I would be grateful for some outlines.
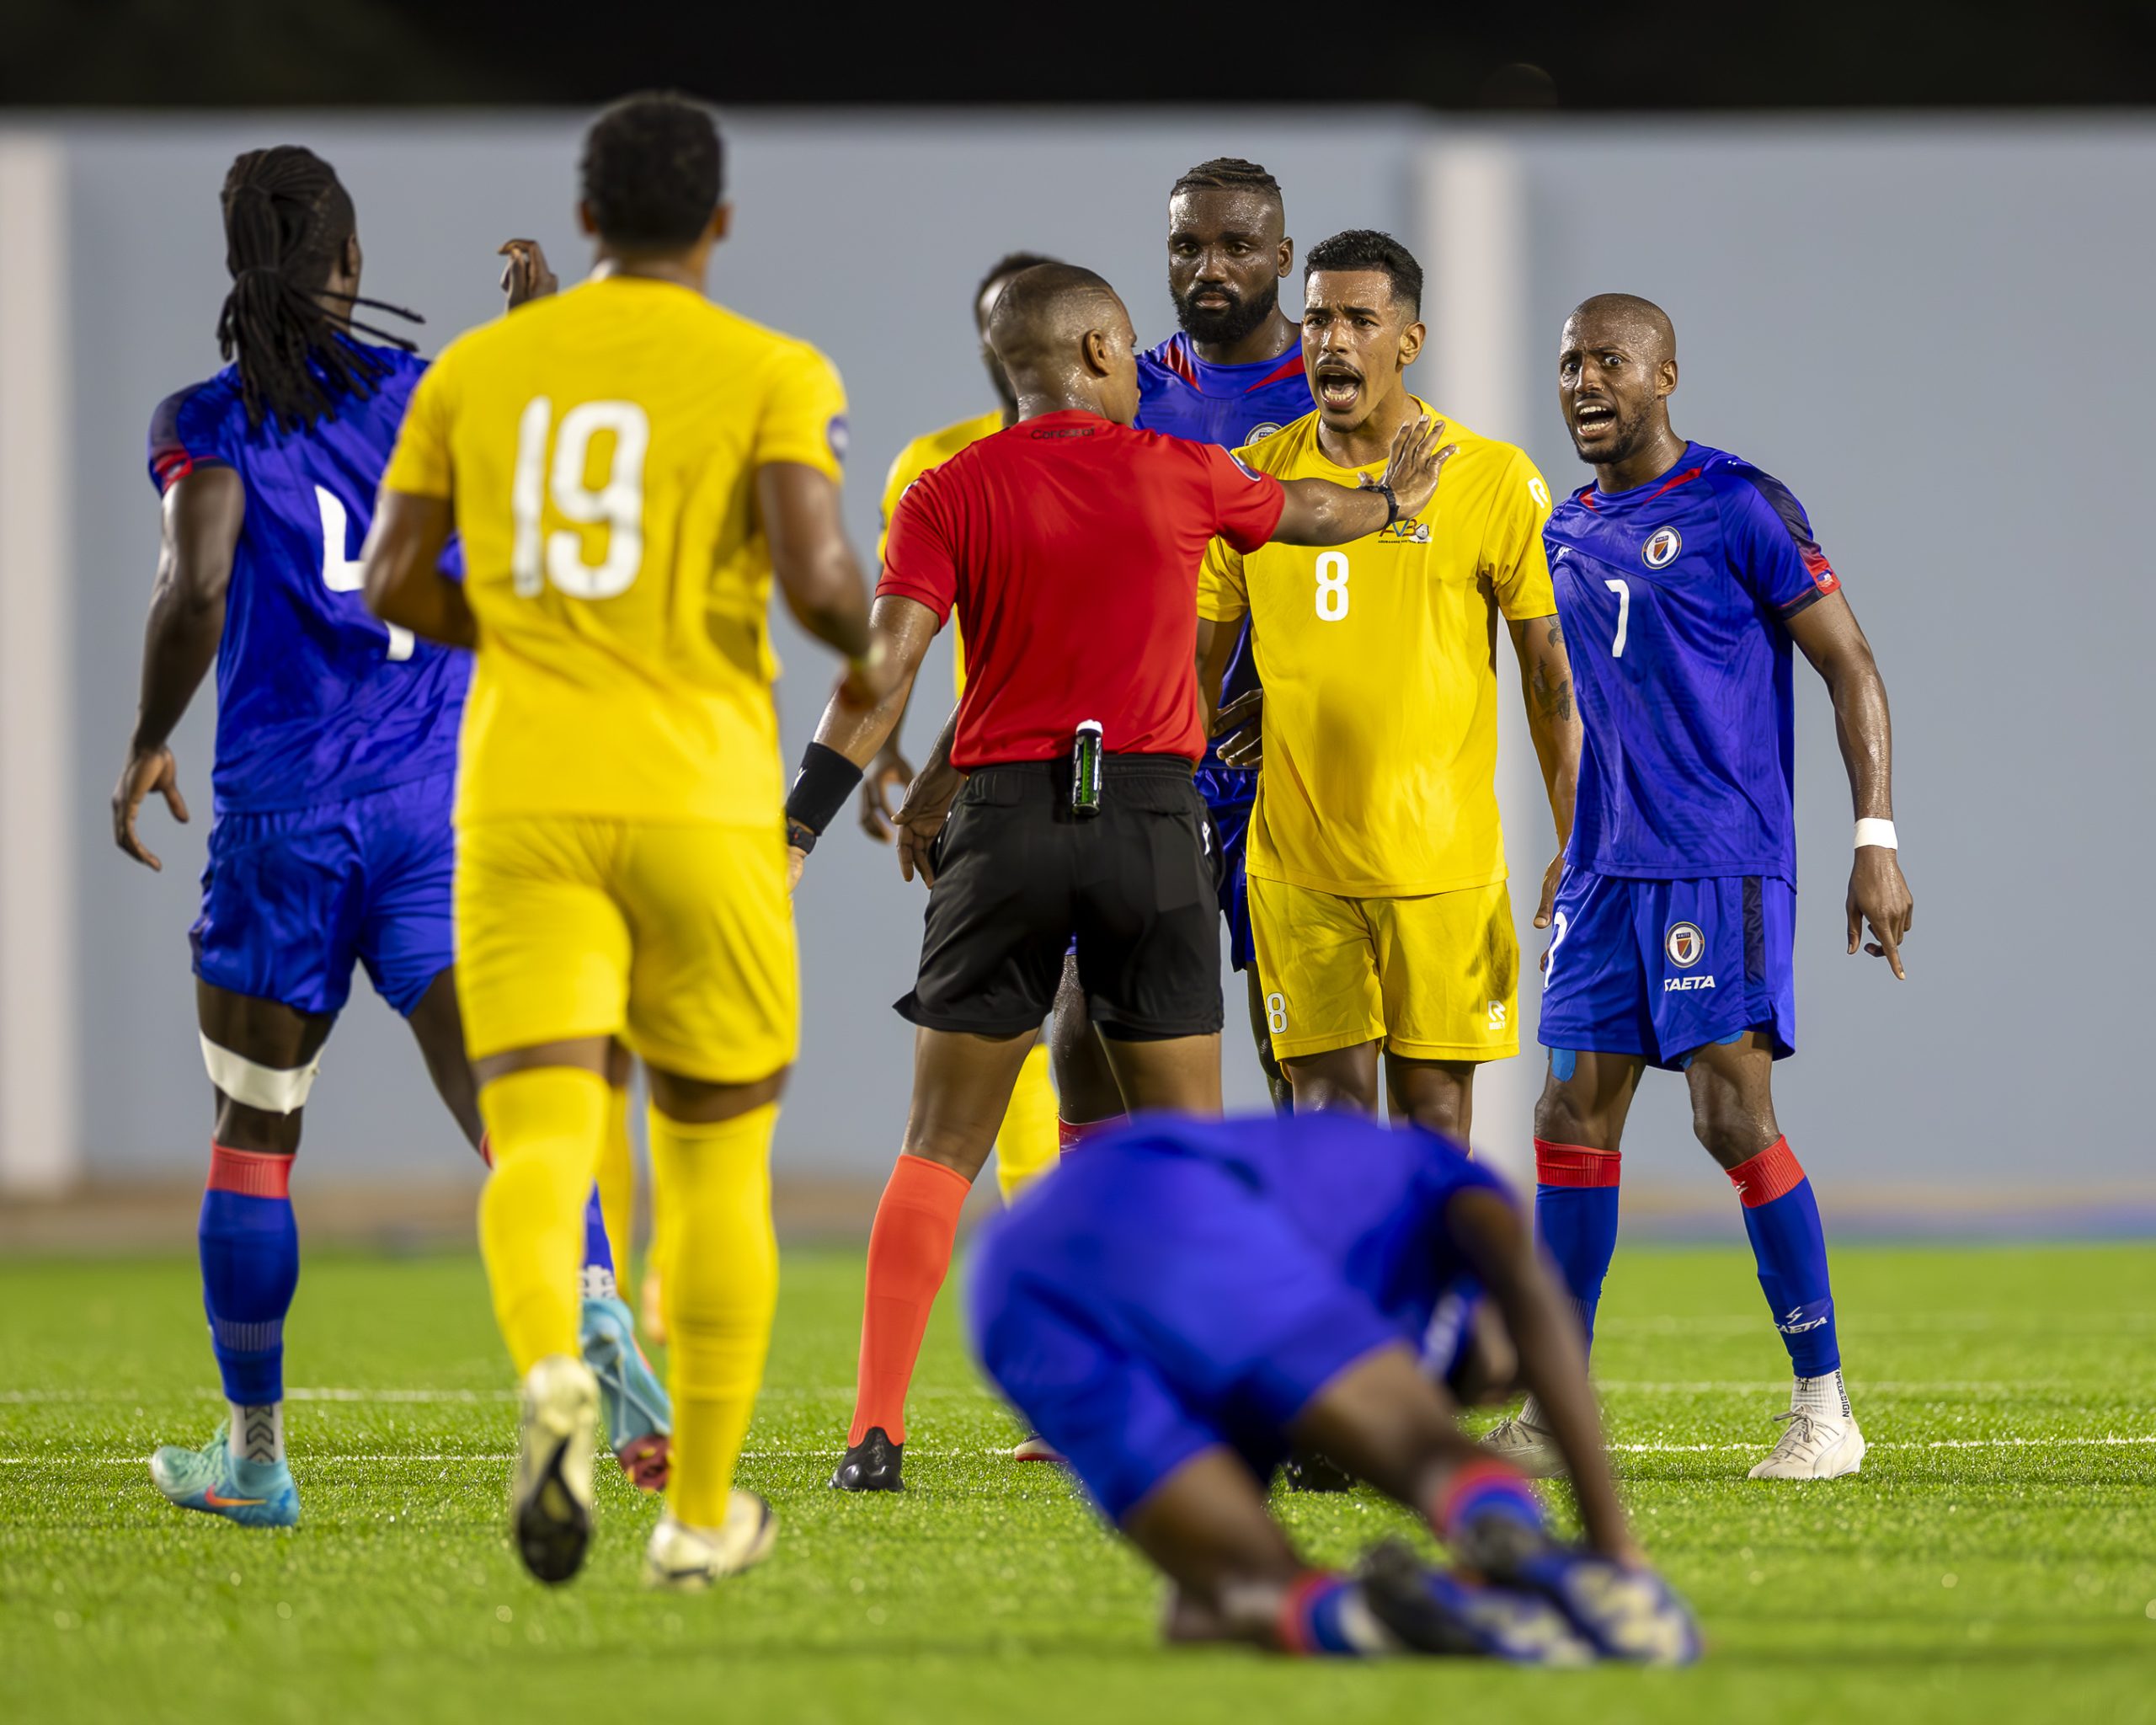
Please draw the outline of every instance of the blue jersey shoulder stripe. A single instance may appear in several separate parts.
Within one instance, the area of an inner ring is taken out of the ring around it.
[[[1806,511],[1791,490],[1780,480],[1752,464],[1732,457],[1727,462],[1730,473],[1750,486],[1769,505],[1788,532],[1813,584],[1812,589],[1781,609],[1782,617],[1794,617],[1839,588],[1838,579],[1813,534]]]

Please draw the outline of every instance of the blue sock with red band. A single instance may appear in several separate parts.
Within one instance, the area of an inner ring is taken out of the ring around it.
[[[1758,1279],[1798,1378],[1825,1378],[1839,1369],[1840,1360],[1829,1272],[1819,1211],[1807,1178],[1784,1137],[1728,1172],[1742,1204],[1746,1228],[1754,1252]]]
[[[1564,1282],[1591,1344],[1597,1308],[1619,1234],[1619,1154],[1534,1139],[1537,1183],[1535,1205],[1536,1227]]]

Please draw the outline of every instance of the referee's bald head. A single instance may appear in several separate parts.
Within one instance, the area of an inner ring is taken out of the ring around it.
[[[1127,310],[1109,282],[1093,270],[1070,264],[1044,262],[1011,276],[995,301],[986,334],[990,346],[1018,394],[1027,416],[1065,406],[1091,408],[1129,425],[1136,414],[1135,334]]]

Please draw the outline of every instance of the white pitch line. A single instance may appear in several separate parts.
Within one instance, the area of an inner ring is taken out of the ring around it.
[[[2003,1438],[1903,1442],[1881,1440],[1870,1442],[1868,1450],[1917,1451],[2100,1447],[2156,1447],[2156,1434]],[[352,1463],[427,1465],[452,1463],[505,1463],[515,1460],[514,1451],[457,1454],[335,1454],[299,1456],[302,1471]],[[1747,1453],[1758,1450],[1758,1443],[1688,1444],[1654,1443],[1615,1443],[1606,1446],[1614,1453],[1633,1455]],[[0,1466],[143,1466],[147,1458],[138,1455],[17,1455],[0,1457]],[[808,1450],[744,1451],[743,1461],[828,1461],[831,1449]],[[940,1459],[1008,1457],[1007,1446],[973,1450],[910,1450],[910,1455]]]

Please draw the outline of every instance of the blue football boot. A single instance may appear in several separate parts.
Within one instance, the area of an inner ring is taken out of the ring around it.
[[[1406,1650],[1419,1653],[1489,1658],[1509,1663],[1562,1667],[1587,1664],[1595,1654],[1561,1609],[1535,1594],[1501,1587],[1481,1585],[1453,1573],[1427,1568],[1402,1543],[1389,1540],[1371,1549],[1356,1570],[1369,1612]]]
[[[587,1292],[582,1301],[580,1333],[581,1356],[598,1380],[607,1439],[626,1475],[640,1489],[658,1493],[666,1487],[670,1470],[670,1399],[638,1344],[631,1311],[618,1295]]]
[[[299,1523],[299,1501],[287,1462],[252,1462],[236,1460],[229,1452],[227,1424],[221,1423],[213,1438],[198,1450],[172,1445],[160,1446],[148,1463],[153,1482],[168,1500],[179,1507],[219,1515],[247,1526],[291,1527]]]

